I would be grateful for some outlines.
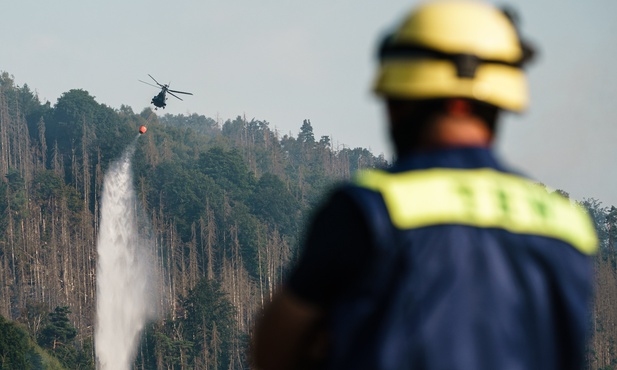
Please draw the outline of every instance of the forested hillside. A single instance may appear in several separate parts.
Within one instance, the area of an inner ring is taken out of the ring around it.
[[[133,162],[135,187],[144,220],[150,225],[158,275],[161,279],[158,303],[159,319],[149,324],[143,335],[135,363],[135,369],[248,369],[246,347],[255,313],[268,301],[295,256],[302,230],[310,211],[331,185],[350,176],[356,169],[388,165],[383,157],[377,157],[365,149],[335,148],[329,136],[316,138],[309,119],[299,122],[297,135],[279,133],[265,121],[241,117],[223,122],[195,114],[172,116],[146,109],[136,114],[126,105],[117,110],[98,103],[88,92],[74,89],[63,94],[54,105],[40,100],[27,85],[16,87],[11,76],[3,72],[0,76],[0,315],[9,321],[0,321],[0,339],[10,334],[16,344],[0,346],[0,368],[20,368],[25,362],[38,369],[61,368],[48,354],[56,357],[66,369],[94,369],[93,337],[95,320],[97,241],[103,175],[111,163],[136,139],[137,147]],[[614,369],[617,365],[617,250],[617,208],[604,206],[597,199],[587,199],[582,202],[594,219],[601,241],[601,251],[597,258],[597,295],[588,357],[589,369]],[[137,127],[147,125],[148,133],[137,138]]]
[[[95,319],[97,236],[103,175],[109,166],[133,140],[138,140],[133,162],[135,186],[141,206],[140,213],[150,224],[158,272],[161,279],[158,308],[162,318],[146,328],[135,367],[150,369],[158,368],[235,369],[247,368],[246,345],[255,313],[270,297],[296,253],[301,230],[310,209],[333,182],[347,178],[358,168],[387,165],[384,159],[364,149],[334,148],[330,137],[315,138],[309,119],[299,123],[297,136],[280,134],[265,121],[238,117],[221,123],[197,114],[172,116],[146,109],[137,115],[126,105],[117,110],[97,103],[87,91],[71,90],[60,97],[55,105],[41,102],[28,86],[16,86],[11,76],[4,72],[0,78],[0,283],[0,315],[19,323],[41,346],[57,356],[67,368],[94,368],[93,337]],[[137,139],[137,127],[147,124],[148,132]]]

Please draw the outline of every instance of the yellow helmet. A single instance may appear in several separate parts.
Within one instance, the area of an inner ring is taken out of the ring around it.
[[[488,103],[503,109],[520,112],[528,105],[528,92],[526,78],[521,66],[533,55],[532,49],[521,41],[511,15],[486,3],[471,1],[438,1],[422,5],[409,15],[395,32],[384,39],[379,52],[381,66],[374,89],[377,94],[388,98],[409,99],[426,99],[456,97],[468,98]]]

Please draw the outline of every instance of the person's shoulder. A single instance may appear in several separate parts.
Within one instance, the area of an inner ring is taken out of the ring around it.
[[[368,194],[375,191],[358,180],[369,173],[378,173],[386,170],[372,169],[369,170],[362,170],[353,175],[350,179],[337,183],[324,193],[324,195],[318,205],[317,211],[321,211],[329,209],[333,209],[348,208],[357,209],[359,205]]]

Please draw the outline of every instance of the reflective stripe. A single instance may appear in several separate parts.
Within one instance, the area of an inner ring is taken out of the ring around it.
[[[358,185],[381,193],[383,197],[394,226],[400,229],[410,229],[439,224],[458,224],[481,227],[504,229],[514,233],[538,235],[559,239],[569,243],[585,254],[594,254],[597,248],[597,240],[594,227],[590,219],[581,208],[563,197],[553,193],[549,194],[543,187],[521,177],[487,168],[468,170],[438,168],[434,169],[399,173],[371,170],[358,173],[354,182]]]

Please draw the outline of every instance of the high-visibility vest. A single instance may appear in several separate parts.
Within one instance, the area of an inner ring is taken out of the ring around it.
[[[355,179],[356,185],[381,193],[393,225],[399,229],[410,229],[443,224],[456,224],[489,228],[500,228],[514,233],[543,236],[558,239],[568,243],[583,253],[589,255],[596,252],[598,242],[593,225],[589,217],[579,205],[555,193],[550,193],[542,186],[522,177],[488,168],[474,169],[450,169],[436,168],[434,169],[394,173],[378,170],[369,170],[358,173]]]

